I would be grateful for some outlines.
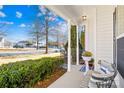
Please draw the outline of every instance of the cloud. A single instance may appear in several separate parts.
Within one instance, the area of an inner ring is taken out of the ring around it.
[[[27,25],[27,27],[31,27],[31,25]]]
[[[42,13],[39,12],[37,15],[38,17],[42,16]]]
[[[57,18],[54,17],[49,17],[49,21],[53,21]]]
[[[20,24],[19,27],[23,27],[22,28],[27,26],[24,24]]]
[[[11,24],[10,25],[14,24],[14,22],[7,22],[7,24]]]
[[[35,26],[35,24],[32,24],[33,29]]]
[[[56,21],[57,19],[57,15],[53,12],[49,12],[49,21]]]
[[[10,25],[14,24],[14,22],[2,21],[4,22],[0,22],[0,24],[5,24]]]
[[[3,9],[3,7],[4,6],[0,5],[0,9]]]
[[[56,31],[61,31],[61,33],[67,33],[68,28],[67,23],[63,22],[59,22],[58,25],[54,26],[52,26],[48,29],[51,31],[58,30]]]
[[[46,14],[47,9],[43,6],[39,6],[40,11],[44,14]]]
[[[63,33],[67,32],[68,29],[66,28],[68,27],[66,22],[59,22],[58,25],[60,26],[57,26],[61,28],[59,28]]]
[[[22,13],[17,11],[16,13],[16,17],[19,18],[20,18],[22,17]]]
[[[4,14],[1,10],[0,12],[0,17],[6,17],[5,12]]]

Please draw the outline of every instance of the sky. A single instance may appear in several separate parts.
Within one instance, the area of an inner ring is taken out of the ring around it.
[[[0,25],[4,24],[5,23],[7,24],[4,27],[0,28],[0,31],[4,31],[6,35],[7,40],[11,41],[12,42],[16,42],[24,40],[28,40],[30,37],[29,32],[32,31],[34,22],[37,18],[40,18],[41,22],[44,20],[44,16],[43,16],[45,11],[45,7],[44,6],[30,5],[31,6],[27,5],[3,5],[5,6],[0,6]],[[52,28],[53,28],[57,26],[58,25],[62,25],[61,28],[58,29],[63,31],[63,33],[66,32],[67,28],[66,30],[66,21],[60,17],[55,14],[56,13],[51,12],[50,15],[51,16],[52,14],[52,17],[48,18],[51,20],[49,24],[51,29]]]

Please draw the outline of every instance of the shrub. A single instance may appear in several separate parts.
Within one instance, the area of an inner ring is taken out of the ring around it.
[[[91,57],[92,55],[92,53],[88,51],[84,51],[86,52],[83,52],[82,56]]]
[[[90,59],[89,63],[94,63],[94,59],[92,57],[91,60]]]
[[[60,67],[60,65],[62,65],[64,61],[62,60],[64,59],[59,58],[55,58],[45,57],[47,58],[43,58],[35,60],[29,60],[17,62],[13,63],[5,64],[1,66],[0,67],[0,87],[6,88],[5,87],[9,88],[13,88],[20,87],[18,88],[27,87],[31,87],[37,82],[40,80],[42,80],[47,76],[51,74],[56,68]]]

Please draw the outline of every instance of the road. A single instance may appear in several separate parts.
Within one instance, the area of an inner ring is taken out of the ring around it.
[[[2,52],[4,51],[0,52],[0,57],[9,56],[21,55],[34,54],[41,54],[45,53],[45,50],[43,49],[41,50],[32,50],[28,51],[30,50],[26,51],[8,51]],[[49,49],[49,53],[54,53],[55,51],[51,49],[50,51]]]

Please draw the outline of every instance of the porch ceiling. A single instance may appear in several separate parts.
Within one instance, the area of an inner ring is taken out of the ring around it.
[[[90,10],[91,12],[93,8],[96,8],[96,6],[90,5],[91,6],[87,5],[46,5],[46,7],[54,12],[65,19],[66,20],[70,20],[72,24],[80,24],[81,22],[82,15],[83,16],[87,16],[90,12]]]

